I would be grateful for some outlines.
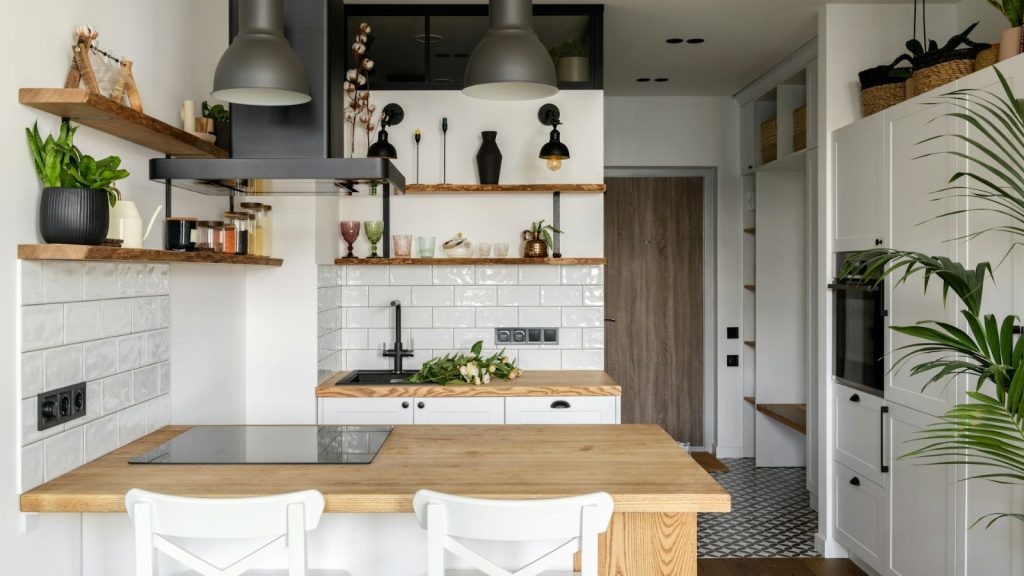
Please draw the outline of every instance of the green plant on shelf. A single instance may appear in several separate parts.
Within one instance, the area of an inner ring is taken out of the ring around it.
[[[522,371],[516,366],[515,361],[510,360],[503,350],[486,357],[482,356],[483,342],[478,340],[471,348],[468,354],[451,354],[431,359],[424,363],[419,371],[406,379],[406,383],[430,383],[446,385],[478,385],[490,383],[493,378],[513,380],[522,375]]]
[[[117,200],[116,182],[127,177],[129,172],[120,168],[121,159],[116,156],[109,156],[100,160],[84,154],[74,145],[74,136],[77,129],[66,120],[61,123],[59,133],[55,139],[51,133],[44,141],[38,129],[38,123],[34,123],[33,128],[26,128],[26,137],[38,176],[45,187],[56,188],[74,188],[103,190],[107,192],[110,205],[114,206]]]
[[[565,232],[551,224],[546,224],[544,219],[531,223],[531,228],[527,231],[535,238],[542,239],[549,248],[553,248],[553,238],[552,234],[563,234]]]
[[[1019,27],[1024,25],[1024,0],[988,0],[988,2],[1005,16],[1011,25],[1011,27]]]
[[[226,122],[230,121],[230,111],[221,104],[217,104],[210,106],[207,101],[203,101],[201,107],[202,117],[217,121]]]

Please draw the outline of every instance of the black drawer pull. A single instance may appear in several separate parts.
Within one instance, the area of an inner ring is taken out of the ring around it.
[[[854,393],[856,394],[851,395],[850,400],[852,402],[860,402],[860,398],[858,394]]]
[[[418,402],[417,407],[421,409],[425,408],[425,403],[421,401],[422,402]]]
[[[566,409],[571,408],[570,402],[563,400],[557,400],[551,403],[550,408],[555,409]]]
[[[850,479],[850,484],[854,486],[860,486],[860,481],[858,477],[854,477]]]
[[[409,402],[405,401],[403,403],[402,401],[401,407],[404,409],[408,409],[410,405]]]

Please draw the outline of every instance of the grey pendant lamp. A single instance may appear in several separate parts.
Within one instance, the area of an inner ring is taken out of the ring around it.
[[[531,0],[489,0],[490,28],[472,54],[467,64],[463,93],[471,97],[493,100],[529,100],[549,97],[558,93],[557,80],[553,61],[531,27],[532,5]]]
[[[283,0],[239,0],[239,32],[221,58],[215,71],[213,96],[227,102],[239,104],[265,106],[285,106],[302,104],[310,101],[309,84],[304,65],[283,34]]]

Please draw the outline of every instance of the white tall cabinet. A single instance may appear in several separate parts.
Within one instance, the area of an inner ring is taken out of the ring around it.
[[[909,376],[909,368],[887,371],[910,339],[886,329],[887,372],[883,400],[833,382],[833,511],[834,536],[857,561],[884,576],[959,576],[990,575],[1024,576],[1024,530],[1017,521],[1006,521],[988,530],[970,525],[988,512],[1024,511],[1024,491],[983,481],[960,482],[969,474],[962,466],[925,466],[919,461],[898,458],[915,447],[916,434],[956,403],[966,402],[965,391],[974,384],[961,379],[924,388],[926,378]],[[833,132],[832,251],[837,252],[884,246],[951,258],[972,267],[983,260],[999,264],[1011,242],[1007,235],[989,234],[965,241],[967,234],[1002,223],[998,214],[956,213],[969,205],[965,199],[936,192],[948,186],[952,175],[961,171],[980,175],[981,168],[945,151],[970,152],[957,133],[985,141],[963,121],[941,116],[953,108],[947,104],[936,104],[935,95],[955,89],[949,85]],[[939,282],[933,280],[926,295],[920,276],[898,286],[887,281],[885,296],[888,325],[909,325],[924,320],[944,320],[966,328],[953,299],[943,304]],[[996,284],[985,289],[985,309],[1000,316],[1015,313],[1024,317],[1024,298],[1013,289],[1024,285],[1024,262],[1019,254],[996,268]],[[999,64],[1017,95],[1024,95],[1024,57]],[[990,68],[960,80],[955,88],[1000,88]]]

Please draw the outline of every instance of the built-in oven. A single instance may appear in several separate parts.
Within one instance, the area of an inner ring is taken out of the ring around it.
[[[838,276],[831,285],[833,300],[833,375],[838,382],[880,396],[884,394],[884,320],[886,313],[884,305],[884,283],[863,279],[862,274],[863,266],[854,260],[856,252],[842,252],[835,255],[835,271]]]

